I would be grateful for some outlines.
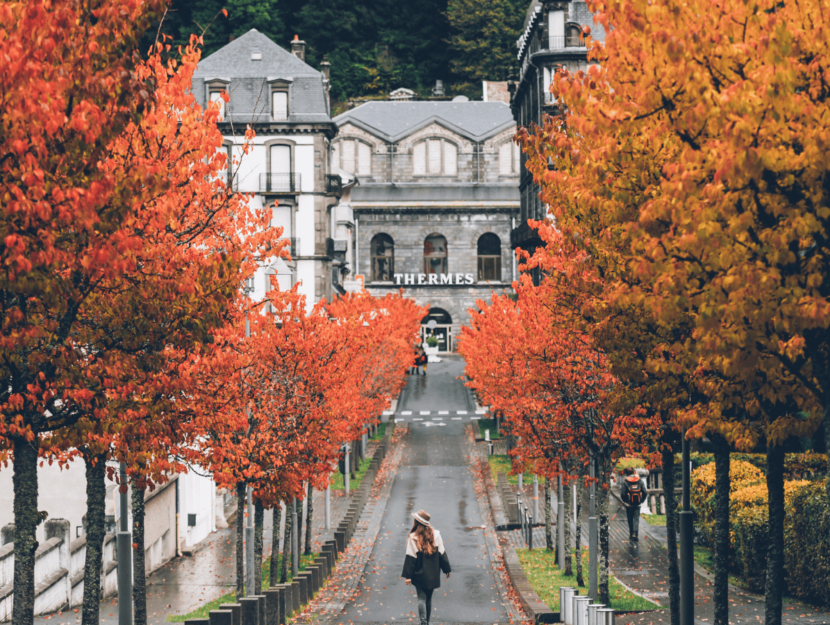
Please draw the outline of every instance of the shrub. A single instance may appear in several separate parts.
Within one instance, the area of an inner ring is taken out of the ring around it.
[[[737,512],[734,517],[730,518],[732,542],[735,551],[730,558],[732,570],[738,569],[748,589],[759,594],[763,594],[765,589],[765,581],[768,523],[768,509],[766,503],[766,487],[763,486],[765,505],[744,507]]]
[[[692,473],[692,507],[695,513],[697,524],[706,542],[711,545],[714,535],[715,503],[715,466],[713,462],[702,466]],[[762,481],[764,477],[763,473],[750,463],[738,460],[730,463],[730,494],[751,483]]]
[[[801,599],[824,606],[830,606],[830,508],[827,503],[826,488],[826,480],[821,482],[809,482],[792,492],[788,502],[785,526],[785,566],[789,593]]]
[[[797,479],[810,477],[816,474],[825,474],[827,470],[827,455],[809,452],[804,453],[790,454],[785,454],[785,473],[792,479]]]

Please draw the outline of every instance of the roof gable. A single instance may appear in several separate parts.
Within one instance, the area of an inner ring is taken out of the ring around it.
[[[319,77],[320,73],[285,49],[276,44],[269,38],[255,29],[251,30],[200,61],[198,68],[200,74],[212,73],[230,77],[274,77],[283,78],[306,77]],[[252,60],[252,54],[261,53],[261,60]]]

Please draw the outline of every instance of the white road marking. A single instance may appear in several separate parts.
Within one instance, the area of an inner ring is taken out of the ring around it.
[[[430,413],[430,411],[420,411],[420,415],[429,415]]]
[[[443,417],[435,417],[431,419],[434,421],[443,421]]]
[[[402,410],[401,415],[407,416],[412,415],[412,411],[403,411]]]
[[[394,411],[383,411],[382,415],[383,414],[385,416],[391,416],[395,414]]]
[[[449,411],[439,411],[438,414],[441,415],[448,415],[449,413]]]
[[[459,415],[466,415],[467,413],[467,411],[465,410],[459,410],[455,412]]]
[[[421,418],[413,418],[412,421],[423,421],[423,419]]]
[[[471,420],[480,420],[481,418],[482,417],[475,416],[474,417],[470,417]]]
[[[452,420],[462,420],[462,417],[453,417]]]
[[[487,412],[487,410],[485,409],[478,409],[474,412],[477,414],[486,414]]]

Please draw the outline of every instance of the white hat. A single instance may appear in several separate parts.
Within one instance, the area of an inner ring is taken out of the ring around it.
[[[430,526],[430,515],[423,510],[418,510],[420,511],[411,513],[411,516],[419,522],[426,526]]]

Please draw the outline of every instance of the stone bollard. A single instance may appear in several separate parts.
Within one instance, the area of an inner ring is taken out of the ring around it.
[[[299,589],[299,606],[301,607],[307,604],[309,596],[308,587],[308,580],[306,576],[305,577],[301,571],[294,578],[294,582],[298,585]]]
[[[272,587],[263,591],[265,597],[266,611],[265,625],[280,625],[281,621],[280,604],[280,596],[283,592],[281,588]]]
[[[254,597],[247,597],[237,600],[242,607],[241,614],[241,625],[259,625],[259,600]]]
[[[209,613],[209,621],[210,625],[235,625],[233,619],[233,612],[228,610],[211,610]]]
[[[195,619],[189,619],[185,621],[185,625],[210,625],[210,622],[208,618],[197,618]]]
[[[254,595],[252,596],[258,600],[258,613],[259,625],[266,625],[267,607],[267,597],[263,594],[260,595]]]
[[[241,625],[242,621],[241,618],[242,605],[239,603],[235,603],[231,604],[224,604],[221,606],[221,610],[226,611],[231,611],[233,617],[232,621],[234,625]]]

